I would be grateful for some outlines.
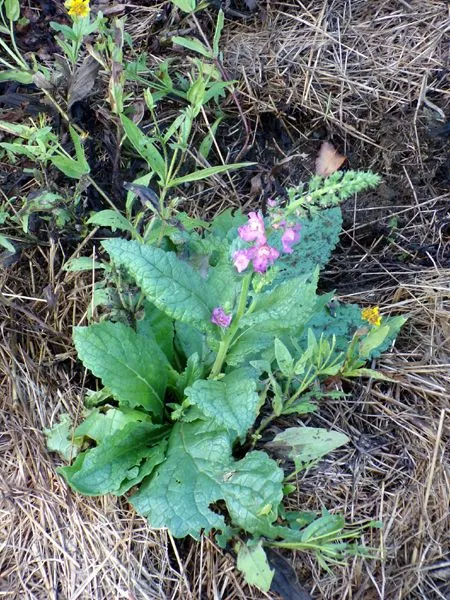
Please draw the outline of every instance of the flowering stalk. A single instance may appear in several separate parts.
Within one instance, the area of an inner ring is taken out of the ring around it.
[[[218,352],[210,373],[209,379],[215,379],[220,373],[229,348],[239,327],[239,323],[245,312],[252,275],[252,273],[249,273],[243,278],[241,291],[237,310],[236,314],[233,318],[231,325],[225,334],[221,342],[220,343]]]

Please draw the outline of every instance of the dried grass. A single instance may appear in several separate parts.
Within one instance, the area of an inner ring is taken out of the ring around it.
[[[385,173],[386,185],[397,191],[387,203],[380,194],[368,195],[362,204],[345,206],[347,233],[342,237],[343,247],[324,275],[324,284],[337,288],[344,299],[370,304],[379,303],[385,312],[410,316],[392,352],[383,356],[376,365],[394,378],[396,383],[365,381],[354,383],[352,393],[345,401],[324,403],[310,422],[347,432],[352,442],[305,475],[292,502],[296,508],[342,510],[350,520],[381,518],[385,528],[366,537],[366,545],[381,546],[385,562],[356,559],[326,575],[305,554],[294,557],[299,574],[315,598],[361,600],[442,599],[450,596],[449,516],[450,480],[445,455],[450,391],[450,271],[448,234],[445,229],[448,195],[432,182],[437,164],[445,160],[445,152],[427,157],[428,148],[421,133],[426,99],[447,112],[450,96],[441,75],[449,52],[444,36],[449,26],[445,3],[434,0],[300,2],[268,2],[265,21],[227,23],[225,57],[228,69],[241,78],[242,102],[247,114],[257,124],[261,110],[277,117],[287,109],[307,116],[307,124],[288,118],[292,131],[302,136],[321,122],[350,145],[357,162]],[[153,531],[130,510],[124,498],[85,499],[71,492],[54,470],[58,460],[47,452],[42,430],[52,425],[63,411],[79,417],[84,383],[70,341],[70,327],[82,320],[90,300],[91,278],[61,273],[60,268],[67,256],[59,245],[25,251],[19,263],[0,273],[0,450],[0,596],[12,600],[83,599],[259,599],[271,597],[243,585],[231,559],[206,538],[197,543],[173,541],[164,531]],[[248,202],[224,179],[213,189],[190,199],[197,215],[218,211],[231,201]],[[133,34],[144,43],[147,29],[160,10],[159,2],[131,12]],[[374,230],[388,217],[398,217],[398,229],[389,245],[384,230]],[[293,160],[287,180],[302,178]]]
[[[425,95],[445,89],[446,68],[449,58],[449,46],[442,42],[450,27],[449,15],[446,6],[439,0],[400,0],[376,2],[361,0],[336,0],[310,1],[292,0],[288,2],[269,2],[264,24],[255,27],[253,23],[244,27],[239,23],[228,31],[224,52],[226,63],[233,75],[245,81],[245,92],[253,110],[278,112],[284,108],[308,110],[320,119],[337,125],[343,130],[369,140],[374,125],[379,127],[388,112],[423,102]]]

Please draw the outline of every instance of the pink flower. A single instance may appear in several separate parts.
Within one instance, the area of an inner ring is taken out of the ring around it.
[[[298,224],[291,227],[286,228],[281,238],[282,246],[284,252],[290,254],[293,252],[292,245],[296,244],[300,239],[300,235],[301,225]]]
[[[233,255],[233,262],[236,268],[239,273],[245,270],[248,266],[253,256],[253,247],[248,249],[240,250],[236,251]]]
[[[265,226],[263,217],[260,213],[250,212],[248,216],[248,223],[238,228],[239,237],[243,240],[247,242],[251,242],[255,241],[259,245],[266,244]]]
[[[268,206],[272,208],[276,207],[278,204],[279,203],[275,200],[271,198],[269,198],[267,202]]]
[[[231,323],[232,319],[232,315],[227,315],[222,307],[217,307],[212,310],[211,322],[214,324],[219,326],[223,328],[228,328]]]
[[[253,264],[254,272],[265,273],[268,267],[269,266],[273,265],[274,261],[279,257],[279,253],[276,249],[272,247],[267,244],[265,244],[254,248]]]

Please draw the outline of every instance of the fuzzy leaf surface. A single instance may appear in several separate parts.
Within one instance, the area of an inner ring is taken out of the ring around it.
[[[175,254],[164,251],[157,247],[145,246],[134,241],[128,241],[120,239],[111,239],[102,243],[116,265],[126,268],[141,288],[148,300],[169,316],[176,320],[193,325],[202,331],[210,330],[210,321],[212,309],[207,303],[208,289],[203,279],[189,264],[178,259]]]
[[[93,374],[101,379],[103,383],[121,403],[131,408],[142,406],[159,418],[163,411],[163,401],[167,378],[167,366],[161,358],[161,351],[157,345],[153,345],[149,339],[136,333],[133,329],[121,323],[102,322],[88,327],[78,327],[74,329],[74,341],[79,357],[87,368],[91,370]]]
[[[264,452],[254,451],[249,453],[241,460],[235,461],[232,455],[232,439],[226,431],[217,429],[213,423],[197,420],[191,423],[181,422],[174,425],[170,438],[166,459],[143,484],[135,495],[131,497],[131,502],[140,514],[146,516],[152,528],[167,527],[175,537],[191,536],[197,539],[203,529],[206,534],[213,528],[223,531],[226,527],[223,516],[211,510],[210,505],[220,500],[225,500],[233,525],[254,533],[269,531],[272,523],[277,517],[276,510],[282,498],[283,471]]]
[[[307,274],[313,272],[318,265],[322,267],[327,264],[334,249],[338,241],[342,226],[342,215],[340,207],[336,207],[323,210],[299,221],[302,225],[300,242],[295,246],[295,251],[291,254],[282,254],[277,263],[282,269],[277,278],[278,280],[291,278],[297,276]]]
[[[71,466],[60,468],[59,471],[73,489],[85,495],[94,496],[108,493],[121,494],[134,485],[138,483],[153,470],[155,466],[164,460],[165,450],[165,443],[164,438],[168,431],[167,426],[157,426],[150,423],[141,423],[131,422],[105,439],[97,446],[80,454]]]
[[[200,408],[206,417],[214,420],[219,427],[223,427],[242,439],[253,424],[256,418],[259,399],[256,389],[256,382],[249,378],[247,372],[242,369],[233,371],[220,380],[197,380],[191,387],[186,389],[185,393],[192,404]]]

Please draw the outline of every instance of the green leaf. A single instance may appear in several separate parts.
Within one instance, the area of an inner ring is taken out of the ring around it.
[[[164,354],[170,363],[174,357],[174,325],[173,320],[151,303],[146,301],[144,304],[144,318],[136,321],[136,330],[139,334],[149,338],[154,341]]]
[[[227,354],[226,361],[227,364],[233,366],[238,366],[244,363],[260,358],[261,352],[273,346],[273,334],[261,332],[257,326],[249,329],[238,336],[236,342],[232,345]]]
[[[140,481],[154,470],[155,466],[159,464],[164,460],[165,446],[164,438],[168,431],[167,426],[158,426],[148,423],[131,422],[103,440],[101,444],[80,454],[72,465],[58,469],[73,489],[85,495],[94,496],[108,493],[121,494]]]
[[[231,307],[235,305],[242,283],[242,279],[238,276],[235,267],[228,259],[226,262],[222,262],[213,267],[209,267],[207,277],[208,293],[212,305],[217,306],[223,306],[228,303]]]
[[[166,165],[163,157],[158,150],[151,139],[144,134],[134,122],[124,115],[121,115],[121,121],[128,139],[135,149],[148,164],[151,169],[159,176],[160,181],[164,181],[166,176]]]
[[[63,269],[68,272],[91,271],[94,269],[106,269],[106,264],[94,260],[90,257],[79,257],[71,259],[65,263]]]
[[[93,440],[98,444],[130,423],[139,422],[143,422],[152,423],[151,416],[143,412],[123,407],[121,408],[105,407],[100,408],[93,408],[82,423],[75,429],[74,435],[78,438],[87,437]]]
[[[111,209],[107,209],[92,214],[92,216],[88,219],[87,224],[91,224],[101,226],[110,227],[113,232],[117,230],[130,232],[136,235],[136,231],[132,224],[120,213]]]
[[[76,42],[77,40],[77,36],[76,34],[71,27],[55,22],[51,21],[53,22],[50,22],[50,27],[54,30],[63,33],[64,37],[72,41]]]
[[[295,278],[283,281],[271,290],[259,294],[255,299],[253,311],[242,318],[240,326],[245,327],[257,325],[260,332],[281,332],[287,329],[292,336],[299,328],[306,324],[313,314],[316,306],[316,292],[318,277],[318,269],[312,275]]]
[[[323,210],[311,216],[298,220],[302,227],[300,241],[295,246],[295,251],[291,254],[282,254],[276,263],[281,269],[276,280],[287,279],[313,272],[317,266],[322,267],[328,263],[332,252],[338,241],[342,226],[342,213],[339,207]]]
[[[176,386],[181,396],[186,396],[185,391],[188,387],[193,385],[198,380],[202,378],[203,374],[203,366],[200,361],[199,355],[196,353],[188,357],[186,366],[183,372],[179,374]]]
[[[167,366],[162,359],[159,347],[148,339],[136,333],[129,327],[121,323],[102,322],[88,327],[75,327],[74,332],[74,342],[79,357],[86,368],[90,369],[95,376],[101,378],[103,385],[110,389],[114,396],[123,404],[130,407],[142,406],[147,410],[153,413],[157,418],[161,418],[163,411],[163,401],[167,378]]]
[[[196,0],[171,0],[172,3],[183,11],[187,13],[193,12],[195,10],[196,6]]]
[[[205,535],[213,528],[223,531],[226,527],[224,517],[216,511],[211,510],[210,505],[220,500],[225,502],[233,524],[248,531],[263,534],[277,517],[277,510],[282,498],[283,471],[263,452],[255,451],[248,453],[242,460],[234,461],[232,454],[232,441],[226,431],[217,430],[213,424],[199,420],[189,423],[176,422],[170,437],[166,459],[143,484],[140,489],[130,500],[139,513],[147,517],[151,528],[167,527],[174,537],[191,536],[198,539],[203,529]]]
[[[224,25],[224,11],[221,9],[219,9],[214,35],[213,42],[213,53],[215,57],[219,57],[219,44],[221,35]]]
[[[256,163],[248,162],[241,163],[221,165],[213,167],[204,168],[184,176],[173,179],[168,182],[168,187],[175,187],[185,183],[188,183],[201,180],[212,176],[218,174],[245,167],[254,165]]]
[[[389,326],[384,325],[377,327],[373,327],[365,337],[361,341],[359,347],[359,354],[361,358],[368,358],[372,352],[372,351],[382,345],[389,333]]]
[[[182,37],[178,36],[174,36],[171,38],[173,43],[193,51],[198,53],[207,58],[212,58],[212,54],[210,50],[201,42],[195,38]]]
[[[6,71],[0,72],[0,82],[7,81],[15,81],[22,84],[27,85],[33,83],[33,73],[28,71],[16,70],[8,70]]]
[[[240,544],[237,553],[237,568],[243,573],[245,580],[248,584],[253,585],[265,592],[269,592],[272,581],[274,575],[274,571],[270,569],[266,554],[263,548],[261,539],[256,544],[252,541],[248,541],[246,544]]]
[[[343,371],[342,375],[345,377],[369,377],[378,380],[393,382],[395,382],[395,379],[393,379],[380,372],[373,369],[367,368],[356,368],[358,369],[347,370]]]
[[[160,248],[142,245],[137,242],[118,239],[111,239],[102,243],[116,265],[125,267],[141,288],[148,300],[161,310],[174,319],[190,324],[205,332],[209,330],[212,308],[207,304],[208,298],[208,290],[204,280],[190,265],[177,258],[175,254],[161,250]]]
[[[213,362],[214,357],[208,357],[210,352],[206,344],[206,340],[205,335],[191,325],[184,323],[178,321],[175,325],[175,344],[178,351],[187,359],[194,354],[198,354],[200,358],[200,362],[207,366]]]
[[[53,165],[65,175],[70,178],[75,179],[80,179],[84,175],[89,173],[89,169],[87,172],[82,164],[81,166],[77,161],[72,158],[59,155],[60,156],[53,156],[49,157]]]
[[[14,246],[6,236],[0,235],[0,246],[4,247],[8,252],[14,253],[16,252],[16,248]]]
[[[224,428],[231,432],[242,440],[255,422],[259,401],[259,397],[256,391],[256,384],[254,380],[248,378],[248,373],[244,369],[233,371],[220,380],[198,380],[191,387],[186,389],[185,393],[191,404],[199,407],[206,417],[215,421],[218,427]]]
[[[207,134],[201,143],[199,147],[199,153],[203,158],[207,159],[211,151],[211,150],[215,135],[219,126],[223,119],[220,115],[213,123],[210,127]]]
[[[6,16],[10,21],[14,22],[18,20],[20,16],[20,4],[19,0],[4,0],[5,12]]]
[[[78,437],[72,434],[72,419],[66,412],[60,416],[60,421],[48,429],[44,429],[44,433],[47,438],[47,447],[49,451],[57,452],[67,461],[72,460],[79,452],[83,441]]]
[[[85,156],[84,148],[80,136],[75,129],[71,126],[69,126],[69,130],[72,141],[74,145],[76,156],[77,161],[83,170],[83,174],[87,174],[90,172],[90,168]]]
[[[283,375],[286,377],[291,377],[293,374],[294,359],[288,349],[283,343],[282,341],[276,338],[274,343],[275,347],[275,355],[278,367]]]
[[[341,433],[319,428],[303,427],[287,428],[275,437],[269,445],[274,450],[282,453],[294,461],[297,470],[302,468],[306,465],[320,458],[349,441],[348,437]]]
[[[341,532],[345,525],[345,521],[343,515],[334,515],[326,514],[315,520],[302,531],[301,541],[312,543],[325,540],[331,538],[335,538],[337,534]]]
[[[61,154],[49,157],[54,166],[64,173],[68,177],[78,179],[90,173],[90,167],[85,157],[84,149],[82,145],[80,136],[73,127],[69,126],[69,130],[72,141],[74,145],[76,156],[76,160]]]

